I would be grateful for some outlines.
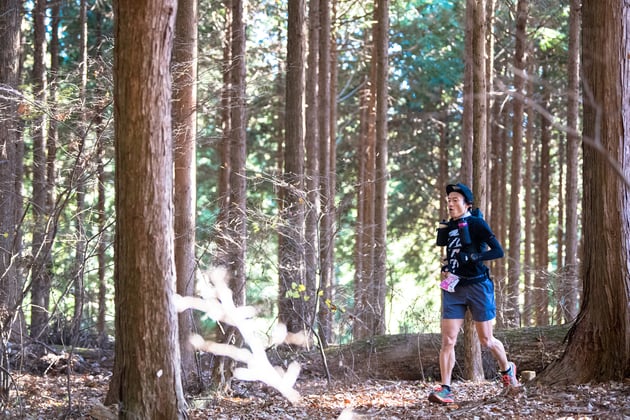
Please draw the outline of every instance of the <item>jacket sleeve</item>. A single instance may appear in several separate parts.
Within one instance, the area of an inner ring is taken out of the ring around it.
[[[486,221],[482,219],[478,219],[480,223],[478,233],[482,242],[486,244],[489,248],[481,247],[483,249],[475,255],[477,261],[486,261],[501,258],[504,256],[504,250],[489,226]]]
[[[502,247],[494,235],[492,235],[486,242],[489,248],[483,252],[477,253],[476,261],[486,261],[501,258],[504,256],[504,251]]]

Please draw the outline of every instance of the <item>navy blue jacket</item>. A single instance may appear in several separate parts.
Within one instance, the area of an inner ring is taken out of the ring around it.
[[[488,268],[482,263],[485,261],[500,258],[504,256],[504,251],[488,224],[483,218],[467,215],[463,217],[467,222],[471,240],[471,244],[463,247],[460,236],[458,226],[459,219],[453,220],[449,220],[448,225],[447,260],[446,269],[460,277],[460,281],[459,286],[475,283],[485,280],[488,275]],[[474,261],[470,261],[462,264],[456,255],[460,252],[465,252],[473,256]]]

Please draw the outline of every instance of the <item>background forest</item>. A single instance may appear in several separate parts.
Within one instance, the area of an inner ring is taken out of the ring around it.
[[[607,227],[603,240],[594,234],[602,217],[611,222],[627,216],[607,207],[626,179],[618,149],[606,148],[611,126],[598,110],[613,105],[598,96],[612,77],[586,81],[584,113],[580,88],[580,5],[578,1],[522,0],[448,1],[444,0],[378,1],[187,1],[139,2],[7,0],[0,11],[1,200],[2,350],[7,355],[13,341],[24,333],[37,344],[104,348],[115,344],[117,357],[108,401],[122,401],[123,380],[155,381],[150,369],[172,356],[157,377],[178,378],[180,362],[185,388],[191,385],[192,350],[187,346],[190,331],[231,344],[237,334],[216,319],[238,327],[243,312],[226,304],[253,306],[258,333],[269,336],[279,320],[295,338],[302,330],[322,348],[386,334],[438,332],[440,249],[435,246],[436,227],[446,215],[444,185],[462,181],[473,187],[476,202],[506,250],[506,258],[490,264],[497,292],[499,329],[571,323],[585,309],[581,320],[607,322],[582,307],[582,289],[599,273],[590,248],[581,254],[588,263],[584,283],[578,281],[579,245],[589,228],[591,242],[616,238]],[[173,325],[173,302],[201,309],[197,300],[179,296],[208,295],[225,314],[210,318],[186,311]],[[622,276],[624,241],[598,247]],[[585,31],[601,28],[601,10],[589,2]],[[619,290],[616,276],[602,272],[602,290]],[[180,382],[173,378],[176,406],[167,409],[182,414]],[[569,336],[590,339],[591,329],[575,324]],[[228,288],[210,274],[214,267],[224,267]],[[213,379],[224,380],[223,361],[214,363]],[[129,401],[144,402],[148,397],[139,386]],[[587,161],[582,141],[596,151]],[[255,347],[241,328],[240,334],[253,353]],[[155,325],[164,325],[162,338],[152,332]],[[603,350],[615,348],[616,340],[604,341]],[[585,65],[590,75],[597,74],[590,60]],[[609,306],[626,308],[621,297]],[[593,137],[579,138],[583,126]],[[606,372],[620,370],[611,361]],[[583,208],[591,210],[582,225]]]
[[[24,157],[20,170],[23,196],[18,252],[25,300],[21,303],[29,326],[32,322],[31,294],[43,295],[43,319],[40,326],[48,340],[68,339],[80,331],[83,340],[101,334],[113,334],[113,230],[114,212],[112,98],[112,12],[107,2],[55,2],[45,9],[43,40],[35,41],[35,3],[25,3],[22,25],[20,91],[3,90],[3,96],[19,100]],[[439,317],[439,296],[436,280],[441,261],[434,239],[437,222],[446,216],[442,203],[445,183],[461,180],[465,3],[448,1],[393,2],[390,7],[387,241],[385,326],[387,332],[435,331]],[[513,325],[561,323],[566,310],[558,295],[576,259],[567,254],[566,232],[578,226],[566,226],[567,134],[559,128],[567,119],[568,41],[569,7],[565,2],[544,2],[544,8],[535,2],[530,8],[527,35],[527,94],[537,105],[524,118],[527,136],[522,139],[522,181],[519,214],[523,221],[519,243],[522,266],[520,278],[522,320]],[[247,302],[257,307],[263,317],[273,319],[277,313],[278,281],[278,191],[281,185],[287,11],[284,2],[255,2],[247,4],[247,165]],[[336,148],[334,213],[334,269],[332,295],[327,305],[336,307],[333,343],[350,340],[357,229],[357,193],[360,180],[362,101],[370,82],[372,3],[335,2],[331,25],[335,41],[337,128],[333,136]],[[199,24],[196,249],[200,269],[215,265],[218,245],[216,228],[221,206],[219,186],[222,142],[222,106],[226,13],[222,3],[200,2]],[[514,75],[512,64],[515,38],[514,3],[498,1],[494,20],[495,68],[492,151],[488,170],[493,180],[492,208],[483,209],[497,225],[494,229],[508,247],[510,186],[512,150],[510,136]],[[534,319],[532,297],[537,290],[544,298],[546,316]],[[497,270],[496,282],[505,283],[505,271]],[[443,159],[448,158],[448,173],[439,173]],[[549,114],[559,124],[552,126],[540,113]],[[579,197],[579,189],[571,188],[569,195]]]

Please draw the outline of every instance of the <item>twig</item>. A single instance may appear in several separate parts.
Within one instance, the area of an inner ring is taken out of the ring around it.
[[[10,372],[5,367],[1,366],[0,367],[1,372],[2,370],[2,375],[4,375],[9,378],[12,385],[16,393],[16,398],[19,404],[21,416],[19,417],[24,417],[24,409],[21,396],[20,395],[19,389],[16,382]]]

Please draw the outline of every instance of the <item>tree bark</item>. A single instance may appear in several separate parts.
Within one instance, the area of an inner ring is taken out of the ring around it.
[[[486,0],[469,0],[466,2],[465,37],[466,51],[464,59],[464,105],[462,135],[461,167],[458,179],[473,188],[475,199],[475,206],[482,209],[486,209],[487,167],[487,127],[488,115],[486,57],[487,48],[486,31],[489,22],[486,18]],[[464,341],[467,352],[465,358],[466,376],[473,380],[481,376],[481,351],[477,334],[472,321],[471,314],[467,312],[464,325]]]
[[[509,266],[507,292],[507,311],[505,318],[509,326],[520,326],[519,298],[520,293],[521,259],[521,200],[523,121],[525,74],[525,54],[527,46],[527,38],[526,27],[528,16],[529,0],[518,0],[517,7],[514,64],[514,88],[515,94],[512,99],[513,109],[512,142],[512,164],[510,182],[511,189],[510,204],[509,249],[508,247]]]
[[[245,287],[246,283],[245,270],[245,260],[247,248],[247,205],[247,183],[246,162],[247,154],[246,131],[247,124],[246,75],[246,27],[244,17],[244,5],[242,0],[232,0],[232,33],[231,56],[232,60],[231,81],[232,95],[230,103],[231,107],[230,124],[230,164],[229,179],[230,185],[229,214],[228,218],[230,243],[228,259],[230,270],[230,286],[233,292],[234,303],[238,306],[245,304]]]
[[[17,175],[19,171],[17,166],[22,164],[17,149],[20,138],[18,118],[18,101],[16,95],[19,84],[20,18],[20,7],[22,2],[17,0],[7,0],[0,3],[0,86],[12,91],[3,91],[0,95],[0,109],[2,109],[2,118],[0,122],[0,204],[0,265],[0,325],[0,400],[4,401],[8,399],[12,383],[5,345],[8,341],[18,307],[21,287],[17,265],[19,255],[18,238],[18,216],[21,204]]]
[[[217,250],[215,258],[215,265],[228,267],[229,263],[229,220],[231,189],[230,183],[231,163],[231,107],[233,94],[232,89],[232,72],[236,70],[232,68],[232,40],[233,36],[232,29],[233,24],[231,0],[224,0],[225,16],[225,34],[223,42],[221,103],[221,110],[220,114],[222,131],[219,147],[220,162],[218,183],[217,187],[219,211],[216,224],[216,236]]]
[[[305,84],[305,130],[304,137],[306,158],[304,183],[306,188],[307,206],[305,210],[305,246],[304,250],[306,295],[310,303],[307,309],[313,314],[312,322],[314,322],[315,306],[317,299],[319,264],[319,248],[320,190],[320,144],[318,121],[319,114],[318,97],[319,82],[318,77],[320,38],[320,0],[308,0],[308,48]]]
[[[337,79],[338,65],[337,33],[332,27],[328,33],[330,44],[330,78],[329,97],[330,139],[328,153],[328,159],[330,163],[328,184],[330,188],[327,194],[331,197],[336,197],[337,189],[337,118],[338,110],[337,103],[338,83]],[[324,303],[319,310],[320,338],[324,346],[333,340],[333,314],[336,310],[333,301],[337,299],[334,293],[336,282],[334,273],[335,261],[335,241],[337,237],[337,229],[336,222],[339,212],[336,202],[332,202],[329,207],[327,217],[331,219],[329,251],[326,270],[328,271],[327,278],[331,280],[327,283],[328,289],[323,292]],[[331,5],[329,23],[337,21],[337,0],[332,0]],[[330,302],[329,306],[327,298]]]
[[[173,113],[174,159],[174,223],[175,245],[174,252],[178,294],[185,296],[193,296],[195,291],[195,278],[196,260],[195,256],[196,170],[195,160],[197,128],[196,124],[197,76],[197,0],[179,0],[175,28],[174,48],[171,67],[173,74]],[[191,309],[179,314],[179,340],[181,355],[182,377],[185,389],[191,387],[196,382],[194,351],[188,339],[194,330],[194,317]]]
[[[88,132],[86,121],[87,88],[88,72],[88,45],[87,0],[80,0],[80,68],[81,80],[79,88],[80,92],[81,113],[80,118],[81,128],[74,152],[76,164],[73,173],[72,184],[75,188],[75,200],[76,212],[74,219],[76,240],[75,247],[75,255],[72,270],[73,291],[74,299],[74,311],[72,323],[72,343],[78,342],[83,312],[85,290],[84,281],[86,253],[87,244],[84,217],[86,206],[85,202],[86,188],[84,176],[85,166],[85,160],[82,156]],[[51,119],[48,150],[49,174],[48,178],[51,191],[49,195],[51,209],[53,200],[52,191],[54,184],[55,147],[56,133],[53,133],[53,127],[56,131],[56,125]],[[52,75],[56,76],[55,66],[51,66]],[[60,10],[55,4],[57,11],[52,13],[54,17]],[[53,78],[52,85],[56,82]]]
[[[355,228],[355,263],[353,316],[358,320],[363,320],[366,303],[366,284],[372,273],[371,248],[368,244],[372,242],[371,223],[373,212],[369,202],[373,198],[370,180],[373,175],[372,165],[373,145],[370,138],[372,131],[371,93],[369,86],[369,79],[365,78],[365,87],[361,89],[360,100],[359,132],[357,144],[358,166],[357,209],[357,220]],[[355,339],[367,337],[366,326],[365,322],[353,322],[353,335]]]
[[[96,148],[96,166],[98,187],[97,188],[97,202],[96,206],[98,231],[100,232],[97,248],[97,253],[98,267],[97,271],[98,281],[98,302],[97,329],[99,336],[99,343],[103,347],[107,339],[106,319],[107,305],[107,294],[108,282],[106,276],[107,263],[106,260],[106,252],[109,243],[107,233],[106,195],[105,188],[107,181],[104,158],[106,149],[105,140],[102,135],[105,128],[102,115],[100,111],[95,118],[97,143]],[[101,7],[97,5],[94,9],[94,17],[96,30],[95,33],[97,49],[96,56],[97,61],[102,62],[102,47],[104,38],[102,29],[104,16]],[[99,97],[104,97],[102,84],[99,84],[97,90]]]
[[[535,139],[535,111],[533,105],[533,100],[536,96],[534,78],[529,78],[526,83],[527,87],[527,97],[533,99],[526,107],[528,125],[526,128],[524,149],[525,177],[523,181],[524,195],[524,229],[523,252],[523,265],[526,267],[533,267],[533,244],[535,240],[534,229],[536,225],[534,217],[534,204],[537,191],[540,191],[539,177],[535,176],[534,168],[535,158],[535,149],[534,145]],[[524,270],[523,275],[523,308],[521,312],[521,322],[523,327],[528,327],[533,325],[534,298],[535,290],[533,284],[533,270]],[[533,74],[536,63],[530,62],[529,68]]]
[[[584,242],[581,274],[583,287],[583,303],[576,320],[568,334],[568,345],[562,357],[544,372],[541,382],[554,384],[620,381],[630,374],[630,214],[627,210],[630,205],[630,73],[627,56],[630,49],[630,9],[627,3],[610,0],[584,0],[582,8],[583,17],[582,52],[583,61],[584,113],[583,136],[584,141],[583,198],[583,228]]]
[[[577,315],[579,306],[578,268],[578,173],[579,163],[578,159],[580,142],[578,126],[580,103],[580,36],[581,8],[582,0],[571,0],[570,5],[568,83],[567,100],[567,123],[566,192],[566,240],[565,275],[561,277],[560,294],[558,300],[558,310],[565,322],[573,321]]]
[[[363,218],[361,225],[361,245],[360,254],[362,271],[360,275],[360,281],[355,284],[355,315],[359,321],[354,323],[356,330],[354,338],[363,338],[374,335],[372,328],[374,324],[375,313],[373,305],[373,289],[372,284],[374,277],[374,268],[375,214],[376,140],[375,127],[375,120],[376,94],[374,85],[376,70],[374,59],[372,59],[369,79],[365,90],[366,100],[366,125],[365,137],[361,138],[362,145],[359,152],[364,154],[363,159],[363,179],[360,186],[363,190],[362,194]]]
[[[331,90],[331,73],[333,69],[331,61],[331,45],[333,41],[331,37],[331,13],[329,0],[319,0],[319,67],[318,78],[319,84],[318,101],[319,159],[321,215],[319,245],[320,277],[319,288],[322,302],[318,316],[320,327],[320,338],[323,344],[327,344],[331,337],[332,328],[332,315],[331,310],[334,264],[334,252],[335,234],[334,230],[335,212],[335,178],[334,165],[335,133],[331,129],[332,117],[331,119],[332,103],[336,99]]]
[[[311,313],[307,310],[308,306],[305,298],[304,271],[305,246],[304,225],[305,192],[304,183],[304,112],[303,107],[305,82],[304,77],[304,39],[305,5],[303,0],[297,0],[289,3],[287,50],[285,133],[283,198],[281,204],[282,223],[280,232],[279,255],[279,320],[286,324],[289,332],[299,332],[312,325]]]
[[[486,0],[485,39],[485,57],[486,61],[485,66],[486,88],[486,113],[487,117],[486,130],[486,163],[487,167],[485,181],[486,179],[486,202],[490,204],[493,193],[492,172],[493,163],[491,157],[493,152],[492,147],[492,135],[496,122],[497,115],[494,109],[495,100],[494,83],[495,39],[496,35],[494,26],[495,22],[495,0]],[[490,212],[491,206],[484,206],[488,218]]]
[[[114,4],[116,41],[114,70],[116,186],[115,292],[116,324],[115,364],[106,404],[118,403],[120,408],[118,415],[122,419],[152,418],[181,419],[186,417],[180,370],[177,317],[173,303],[175,287],[173,207],[173,156],[171,124],[171,89],[169,65],[171,59],[174,24],[177,3],[173,0],[119,0]]]
[[[476,5],[476,0],[466,0],[465,23],[465,40],[464,63],[463,100],[462,129],[461,154],[461,168],[459,174],[453,173],[460,181],[472,187],[473,175],[473,158],[474,132],[474,54],[474,13]]]
[[[376,303],[375,320],[371,334],[384,334],[386,330],[385,323],[385,309],[388,271],[387,262],[387,221],[388,149],[388,77],[389,67],[388,63],[389,29],[389,0],[375,0],[375,35],[376,77],[375,81],[376,103],[376,117],[375,121],[376,139],[376,153],[375,206],[374,261],[374,272],[373,285],[375,289],[372,304]]]
[[[32,135],[33,139],[32,188],[33,227],[32,244],[33,265],[31,275],[32,280],[31,295],[31,336],[38,338],[44,334],[48,320],[48,308],[50,293],[51,278],[50,267],[50,245],[48,236],[49,226],[49,210],[47,206],[48,187],[46,177],[46,132],[47,120],[45,112],[38,112],[38,116],[33,121]],[[37,0],[33,11],[34,47],[33,67],[32,74],[34,94],[40,106],[45,107],[47,98],[46,89],[47,82],[45,65],[46,35],[45,19],[47,2],[43,0]]]
[[[541,137],[540,160],[540,185],[537,209],[536,233],[535,246],[535,264],[536,268],[534,282],[534,318],[537,326],[549,325],[549,297],[548,290],[550,282],[549,269],[549,209],[551,177],[550,172],[550,152],[552,137],[551,129],[549,121],[543,117],[540,124]],[[548,88],[542,86],[542,106],[548,110],[550,103],[550,93]],[[527,124],[533,124],[534,120],[530,120]],[[543,79],[547,71],[543,70]]]
[[[223,149],[224,157],[229,157],[229,167],[227,171],[229,196],[222,204],[227,205],[227,225],[221,233],[227,236],[221,241],[226,247],[218,262],[227,266],[229,274],[229,286],[232,291],[235,306],[245,305],[246,289],[245,261],[247,250],[247,182],[246,164],[247,154],[246,131],[247,122],[246,77],[246,28],[244,12],[244,4],[242,0],[231,0],[230,5],[231,24],[228,32],[230,36],[230,44],[229,101],[229,135],[224,141],[229,141],[229,150]],[[229,390],[233,374],[234,361],[228,357],[219,357],[213,368],[212,377],[215,386],[221,391]],[[236,328],[228,326],[218,342],[240,345],[242,340]]]
[[[473,164],[471,173],[473,182],[471,186],[476,200],[475,205],[483,210],[487,209],[487,198],[486,194],[488,161],[487,154],[488,97],[487,82],[486,53],[486,29],[488,25],[488,20],[486,14],[486,0],[475,0],[473,14],[473,97],[473,133],[472,160]]]
[[[497,134],[494,144],[496,150],[496,161],[500,162],[493,174],[493,181],[496,181],[492,189],[494,195],[492,201],[493,229],[496,229],[495,234],[500,243],[505,246],[507,237],[507,229],[508,221],[507,217],[508,211],[506,182],[499,182],[508,178],[508,130],[506,129],[508,120],[508,111],[506,106],[501,109],[498,103],[495,105],[497,114],[498,127],[496,128]],[[490,264],[494,279],[496,299],[498,308],[507,308],[507,273],[505,259],[495,260]],[[505,328],[507,324],[506,314],[502,311],[497,311],[496,327],[501,328]]]

